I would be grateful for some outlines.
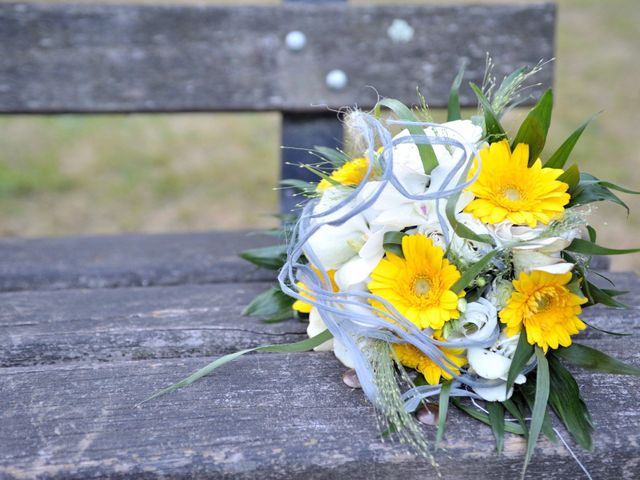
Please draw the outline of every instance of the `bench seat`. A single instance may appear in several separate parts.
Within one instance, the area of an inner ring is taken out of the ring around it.
[[[402,445],[379,438],[374,412],[360,390],[351,390],[341,380],[344,368],[328,353],[276,354],[249,354],[195,384],[137,408],[135,403],[225,353],[266,343],[283,343],[305,338],[305,323],[295,320],[270,325],[241,315],[242,308],[254,295],[273,283],[274,272],[255,270],[236,257],[237,250],[274,241],[241,233],[188,235],[79,238],[0,242],[0,253],[20,246],[24,262],[31,260],[47,264],[46,242],[52,242],[51,257],[84,244],[86,259],[99,252],[90,245],[110,245],[103,258],[121,257],[120,263],[108,272],[112,288],[80,288],[65,276],[71,288],[50,290],[40,280],[34,290],[0,292],[0,418],[0,478],[265,478],[437,478],[436,469]],[[562,427],[558,429],[595,478],[638,478],[637,446],[640,441],[640,412],[637,408],[640,385],[638,378],[579,373],[576,377],[590,406],[596,429],[592,454],[579,449]],[[521,438],[506,433],[504,454],[496,455],[490,429],[452,408],[442,450],[435,455],[443,478],[517,477],[521,469],[525,445]],[[145,252],[167,258],[178,251],[183,259],[206,257],[211,270],[236,270],[215,283],[193,274],[191,283],[176,285],[126,283],[132,272],[145,263]],[[527,476],[531,478],[581,478],[582,472],[563,444],[541,439]],[[598,327],[638,334],[640,321],[635,310],[608,310],[599,306],[585,310],[585,319]],[[581,335],[581,341],[639,366],[640,356],[632,336],[622,340],[591,329]],[[611,273],[611,277],[632,305],[640,304],[640,280],[632,273]],[[100,285],[97,259],[87,267]],[[434,440],[435,427],[424,427],[428,438]],[[82,278],[82,265],[77,261],[74,274]],[[3,282],[11,284],[11,274],[4,271]],[[149,249],[132,248],[143,240]]]

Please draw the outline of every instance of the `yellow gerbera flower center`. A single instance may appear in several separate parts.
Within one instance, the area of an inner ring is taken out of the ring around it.
[[[501,321],[506,324],[505,333],[511,337],[525,329],[529,343],[540,347],[546,352],[549,347],[556,349],[559,345],[567,347],[571,344],[571,336],[586,328],[586,324],[577,317],[581,312],[581,305],[588,300],[571,292],[566,286],[572,278],[571,273],[561,274],[553,274],[541,271],[533,271],[529,274],[521,273],[518,279],[513,281],[514,291],[506,306],[499,314]]]
[[[428,294],[431,289],[431,284],[428,278],[419,277],[415,280],[413,289],[417,296],[424,296]]]
[[[460,271],[445,258],[443,249],[433,245],[432,239],[420,234],[403,236],[402,247],[404,258],[390,253],[376,266],[371,275],[371,281],[368,286],[371,293],[388,301],[404,316],[421,329],[429,328],[440,329],[446,321],[461,316],[457,308],[459,295],[450,289],[460,277]]]
[[[555,217],[564,211],[564,206],[569,202],[568,185],[556,179],[563,173],[562,169],[543,168],[539,158],[529,167],[529,146],[525,144],[518,144],[512,153],[507,140],[492,144],[480,150],[481,168],[478,179],[466,189],[474,194],[475,198],[464,209],[485,223],[496,224],[508,219],[515,224],[526,224],[534,228],[538,221],[547,224]],[[474,176],[478,168],[478,159],[476,159],[469,173],[469,179]]]
[[[428,384],[435,385],[439,383],[441,378],[448,380],[453,378],[452,373],[457,375],[460,373],[460,369],[466,362],[463,349],[454,349],[438,347],[443,353],[445,357],[445,364],[449,371],[442,368],[429,357],[422,352],[412,344],[393,344],[393,350],[400,363],[406,367],[415,369],[423,374]]]

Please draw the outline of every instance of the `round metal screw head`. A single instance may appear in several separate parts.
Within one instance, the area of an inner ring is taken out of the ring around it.
[[[331,89],[336,90],[340,90],[346,87],[348,83],[348,77],[346,73],[342,70],[338,69],[334,69],[329,72],[326,76],[326,85]]]
[[[305,46],[307,41],[306,36],[303,32],[295,30],[290,32],[286,35],[285,42],[288,48],[293,51],[298,51],[302,50]]]
[[[405,20],[396,18],[392,23],[387,30],[388,35],[394,43],[406,43],[410,42],[413,38],[415,31],[413,27]]]

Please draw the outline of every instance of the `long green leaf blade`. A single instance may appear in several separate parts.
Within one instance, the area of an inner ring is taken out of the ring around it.
[[[499,454],[503,450],[504,442],[505,423],[504,406],[499,402],[487,402],[486,404],[489,415],[489,419],[496,443],[496,449]]]
[[[479,274],[485,270],[493,258],[498,252],[497,250],[493,250],[485,255],[479,260],[471,265],[454,284],[450,289],[455,293],[459,293],[462,291],[477,278]]]
[[[379,101],[378,105],[386,107],[392,110],[397,115],[399,119],[411,122],[417,121],[417,119],[411,110],[401,102],[397,100],[389,98],[386,98]],[[417,146],[424,169],[425,174],[430,174],[433,169],[438,165],[438,161],[432,146],[428,144],[417,144]],[[413,135],[425,135],[424,128],[420,126],[410,125],[406,129]]]
[[[501,140],[507,137],[504,129],[500,123],[498,118],[492,108],[490,103],[481,90],[476,84],[470,82],[470,86],[474,92],[482,108],[484,116],[486,133],[489,143],[493,143]]]
[[[514,355],[508,373],[506,386],[507,392],[513,385],[516,378],[524,368],[534,354],[534,346],[528,343],[525,330],[521,331]]]
[[[481,411],[477,410],[462,403],[458,398],[452,397],[450,401],[459,409],[468,415],[490,426],[491,424],[488,415]],[[510,422],[505,422],[505,431],[511,433],[519,435],[525,435],[524,431],[520,425]]]
[[[523,429],[525,438],[529,437],[528,436],[528,431],[525,420],[524,415],[516,403],[512,399],[508,399],[502,402],[502,403],[512,416],[517,420],[519,424]]]
[[[551,89],[548,89],[541,97],[537,104],[531,110],[521,125],[512,144],[512,150],[520,143],[529,144],[529,165],[531,166],[539,157],[544,147],[551,120],[553,104],[553,94]]]
[[[640,248],[622,249],[615,249],[601,246],[584,239],[576,238],[572,242],[566,249],[567,251],[589,255],[615,255],[636,253],[640,252]]]
[[[448,101],[448,107],[447,120],[448,122],[458,120],[461,118],[461,114],[459,96],[459,89],[461,85],[465,70],[466,62],[465,60],[461,65],[457,74],[451,86]]]
[[[590,118],[569,136],[565,141],[554,153],[547,161],[544,165],[544,167],[551,168],[563,168],[567,161],[572,151],[583,132],[592,119]]]
[[[534,452],[535,448],[543,423],[545,416],[549,394],[550,384],[549,369],[547,360],[543,351],[539,347],[535,347],[535,352],[537,363],[536,389],[531,421],[529,431],[529,437],[527,443],[527,448],[522,473],[524,475]]]
[[[577,442],[584,448],[588,450],[592,450],[592,437],[593,427],[590,415],[586,405],[581,396],[578,385],[571,373],[561,364],[554,354],[548,357],[550,372],[550,386],[549,403],[560,419]]]
[[[445,209],[446,216],[453,230],[458,237],[492,245],[494,245],[493,239],[488,235],[479,235],[475,233],[469,228],[457,220],[456,215],[456,205],[460,194],[449,196]]]
[[[450,391],[452,386],[452,381],[447,381],[442,384],[439,399],[438,409],[439,409],[438,425],[436,439],[436,449],[439,446],[443,438],[448,410],[449,402]]]
[[[622,362],[596,349],[580,344],[574,342],[568,347],[562,347],[554,351],[555,355],[560,357],[576,366],[597,372],[626,375],[640,376],[640,368]]]
[[[211,373],[218,368],[228,363],[245,354],[255,351],[261,351],[283,353],[305,352],[311,350],[333,337],[329,330],[326,330],[313,337],[297,342],[286,344],[261,346],[243,350],[226,355],[215,360],[209,364],[176,383],[168,387],[159,390],[149,397],[138,404],[140,405],[176,390],[187,386],[207,375]]]

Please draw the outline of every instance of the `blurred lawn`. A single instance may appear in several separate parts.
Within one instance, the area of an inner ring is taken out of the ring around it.
[[[279,116],[275,114],[184,114],[176,115],[142,115],[33,117],[29,116],[0,117],[0,236],[33,236],[132,231],[149,232],[266,227],[276,223],[269,215],[277,211],[277,192],[279,144]],[[640,9],[638,0],[559,0],[556,67],[556,106],[550,141],[551,148],[560,144],[578,125],[596,112],[603,111],[587,130],[573,153],[583,169],[595,175],[636,189],[640,188],[640,173],[636,151],[640,143],[636,130],[640,122],[640,64],[637,60],[640,43]],[[629,218],[620,207],[599,205],[595,208],[593,224],[601,231],[600,243],[623,248],[640,244],[640,200],[626,197],[633,210]],[[200,4],[277,3],[273,1],[196,1],[190,2],[137,0],[141,3],[196,3]],[[640,269],[640,256],[614,259],[615,269]],[[359,1],[352,3],[410,3],[451,4],[476,2],[432,1]],[[487,3],[531,3],[523,1],[492,0]],[[123,0],[102,0],[93,3],[123,3]],[[525,112],[515,112],[516,123]]]

